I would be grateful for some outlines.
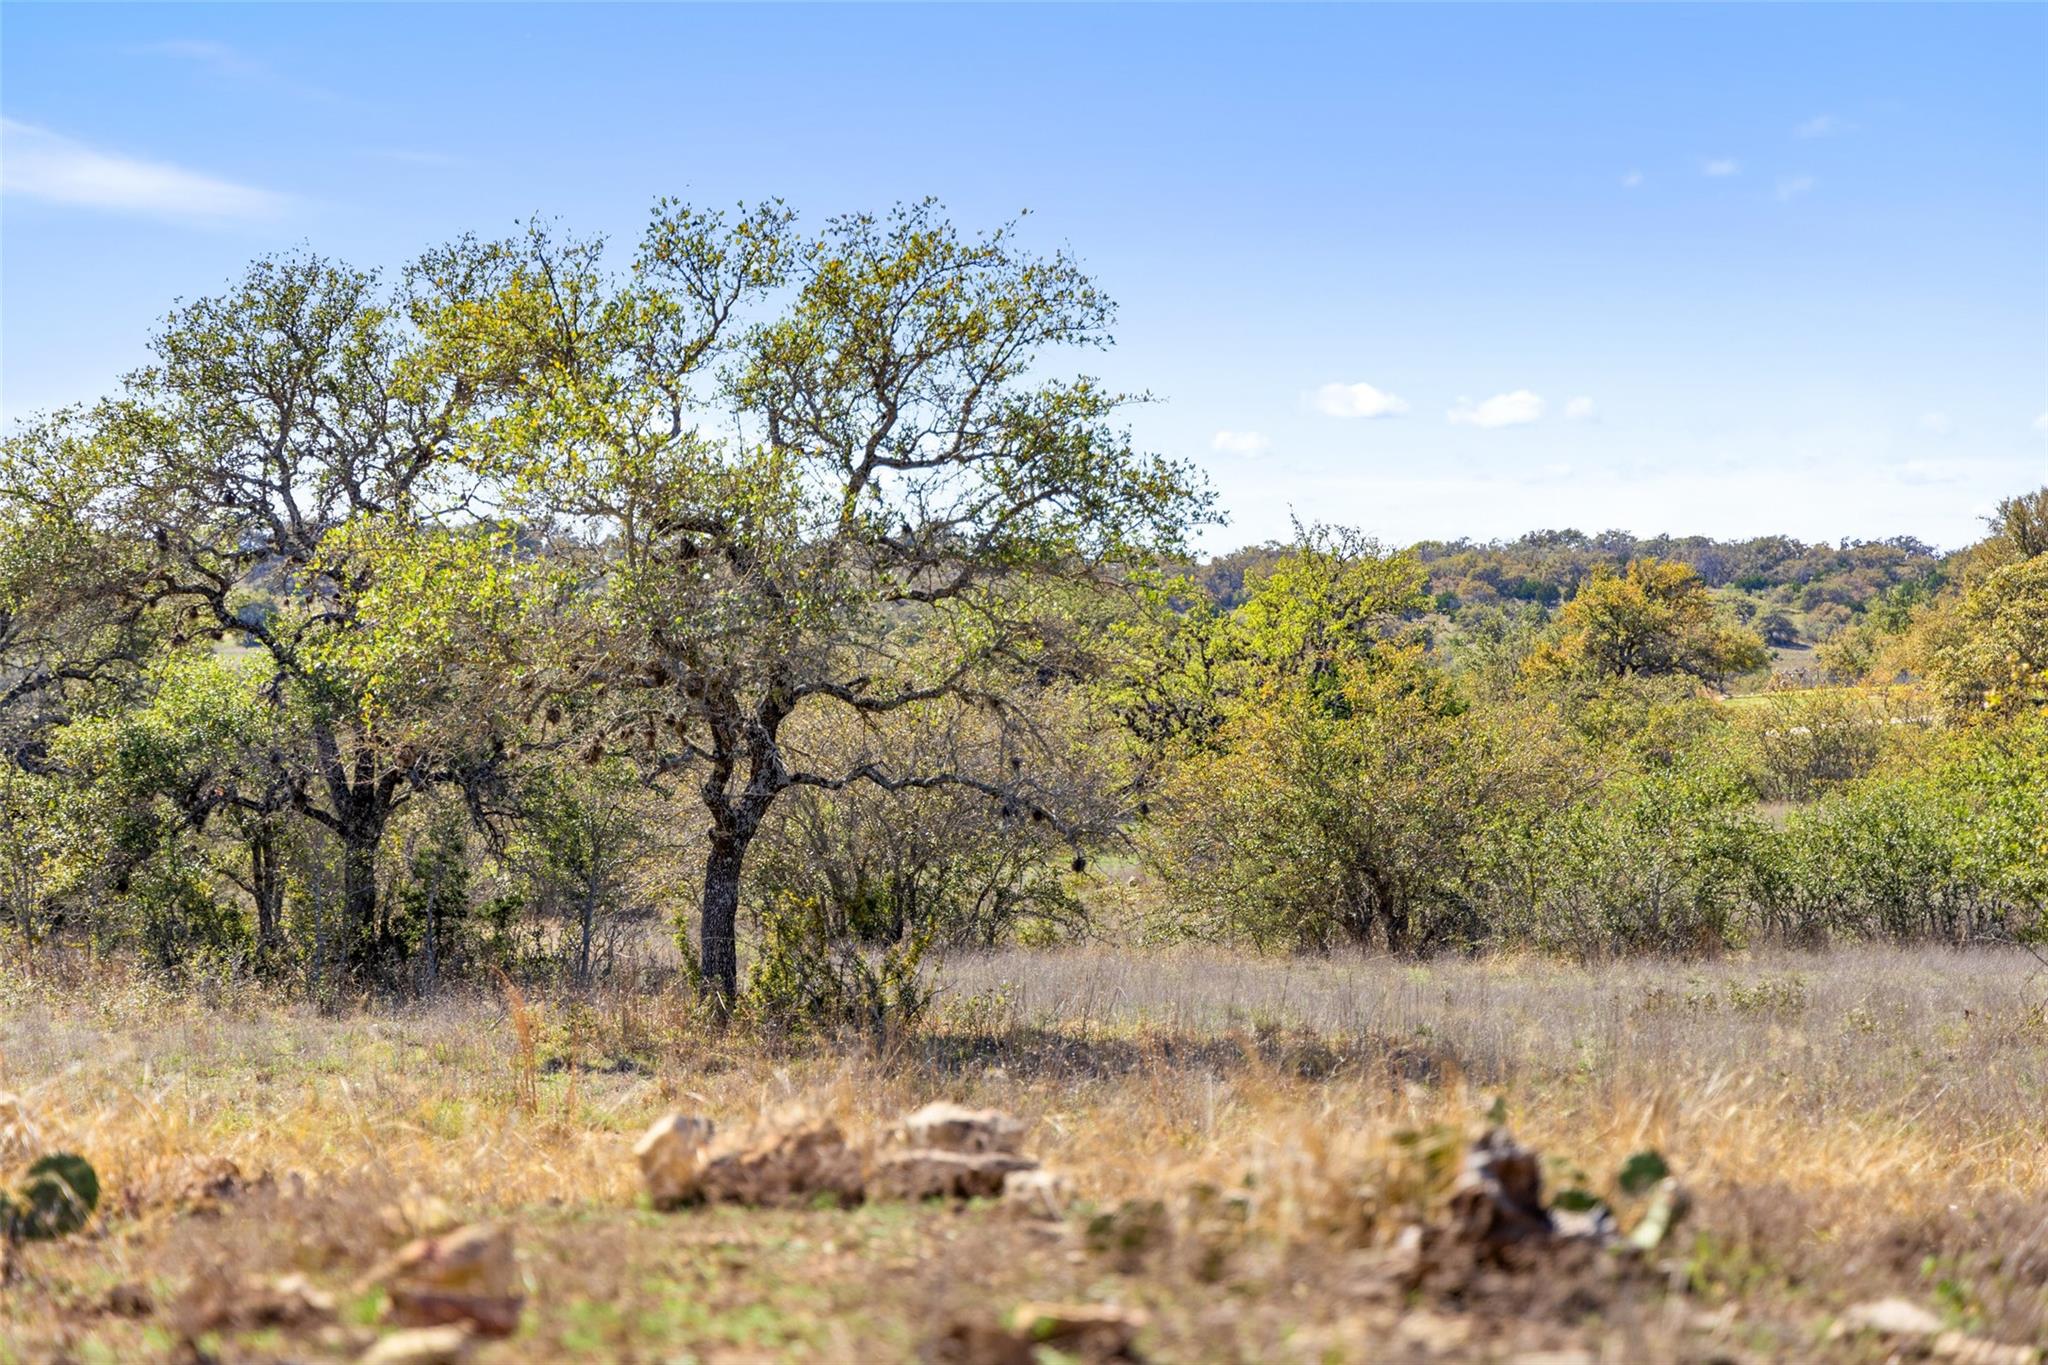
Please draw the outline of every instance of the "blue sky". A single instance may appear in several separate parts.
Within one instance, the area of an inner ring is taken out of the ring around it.
[[[1345,522],[1389,539],[1510,536],[1537,527],[1968,541],[1997,497],[2048,481],[2048,6],[1204,7],[111,6],[6,4],[0,20],[0,414],[8,419],[108,390],[170,302],[221,287],[253,254],[297,244],[387,268],[457,232],[498,232],[535,211],[628,245],[656,194],[721,204],[779,194],[811,218],[936,194],[964,225],[992,225],[1027,207],[1031,238],[1073,247],[1122,306],[1118,347],[1090,367],[1159,399],[1132,419],[1144,445],[1201,462],[1233,519],[1213,547],[1286,534],[1290,516]]]

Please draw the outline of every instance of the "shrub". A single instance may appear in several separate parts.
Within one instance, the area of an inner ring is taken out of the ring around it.
[[[1595,957],[1641,952],[1714,952],[1736,941],[1749,864],[1761,828],[1749,811],[1750,793],[1739,772],[1695,759],[1613,778],[1592,799],[1564,806],[1518,840],[1505,841],[1488,857],[1492,900],[1504,937],[1570,956]]]
[[[1321,948],[1342,942],[1378,942],[1394,950],[1476,941],[1488,932],[1473,886],[1476,859],[1486,845],[1548,803],[1573,777],[1567,749],[1537,718],[1510,712],[1469,712],[1457,689],[1413,650],[1391,649],[1337,666],[1329,677],[1291,686],[1231,719],[1223,751],[1188,761],[1167,791],[1168,814],[1148,836],[1147,853],[1175,890],[1186,919],[1169,927],[1178,932],[1245,939],[1260,945]]]
[[[1005,704],[1015,722],[1027,725],[1038,743],[1025,747],[971,707],[912,707],[862,726],[813,724],[804,731],[805,750],[845,769],[860,765],[881,730],[908,770],[948,771],[976,776],[979,784],[953,783],[891,792],[864,782],[838,790],[803,787],[787,792],[755,843],[747,883],[753,903],[815,903],[834,938],[889,945],[922,936],[952,946],[993,946],[1027,925],[1039,933],[1077,933],[1086,923],[1085,908],[1069,884],[1069,867],[1118,826],[1127,781],[1079,691],[1059,682]]]
[[[1911,699],[1877,690],[1833,688],[1766,693],[1741,709],[1735,724],[1750,753],[1759,794],[1767,800],[1807,801],[1838,785],[1871,774],[1894,741],[1900,727],[1913,719]]]
[[[879,1039],[918,1025],[932,1004],[936,990],[923,971],[923,960],[933,940],[930,930],[878,949],[866,949],[835,931],[830,914],[820,902],[785,899],[764,911],[762,941],[737,1012],[741,1019],[768,1032],[788,1036],[855,1031]]]
[[[1804,937],[1817,928],[1838,934],[1899,939],[1930,937],[1952,940],[1967,937],[1983,898],[1961,864],[1954,836],[1960,812],[1950,794],[1936,784],[1910,778],[1884,778],[1856,784],[1812,808],[1792,814],[1780,838],[1781,887],[1776,904],[1797,903],[1807,926],[1792,926]]]

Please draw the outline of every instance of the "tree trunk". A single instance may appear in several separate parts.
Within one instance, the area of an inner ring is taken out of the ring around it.
[[[275,832],[266,826],[251,834],[248,841],[251,871],[249,884],[257,915],[257,944],[259,957],[267,961],[282,949],[282,925],[283,879],[279,868]]]
[[[705,870],[701,904],[700,959],[704,990],[718,1019],[727,1018],[737,997],[737,921],[741,876],[745,854],[755,830],[738,825],[714,825]]]
[[[377,921],[376,857],[381,833],[359,829],[345,832],[343,839],[342,939],[345,968],[348,975],[359,983],[370,979],[377,971],[380,946]]]
[[[429,886],[425,910],[424,963],[425,977],[429,988],[438,984],[438,926],[437,905],[439,885],[437,881]]]
[[[1364,874],[1372,896],[1373,906],[1382,927],[1386,948],[1390,954],[1404,955],[1409,949],[1409,909],[1394,877],[1376,868],[1369,868]]]
[[[580,937],[576,963],[576,974],[580,983],[587,985],[590,979],[594,913],[598,892],[594,885],[587,885],[582,899],[580,918]]]

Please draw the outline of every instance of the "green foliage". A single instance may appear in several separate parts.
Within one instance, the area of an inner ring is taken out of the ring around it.
[[[954,945],[993,946],[1024,924],[1071,930],[1085,924],[1085,909],[1066,884],[1060,833],[1046,820],[1034,820],[1022,810],[1007,816],[980,795],[940,791],[893,797],[871,792],[798,793],[761,844],[748,883],[762,903],[810,899],[824,908],[837,934],[868,944],[891,944],[920,935]]]
[[[1135,449],[1116,421],[1133,397],[1047,370],[1059,348],[1105,346],[1113,307],[1071,257],[1026,252],[1012,229],[963,234],[930,201],[833,219],[809,238],[773,203],[735,220],[663,201],[628,272],[609,271],[599,243],[558,238],[537,227],[515,242],[454,247],[433,265],[434,277],[488,280],[488,290],[421,318],[436,347],[470,356],[503,381],[472,440],[534,521],[586,525],[605,552],[587,556],[565,627],[591,646],[565,660],[558,685],[572,691],[591,668],[617,690],[586,711],[593,757],[616,735],[648,771],[692,774],[713,835],[700,907],[701,966],[722,1002],[737,993],[736,919],[747,854],[774,805],[793,787],[837,791],[862,783],[893,794],[955,784],[1002,794],[1029,785],[1030,771],[924,765],[897,749],[854,750],[843,765],[792,748],[788,739],[822,713],[871,722],[925,702],[970,700],[1007,724],[1010,692],[1061,676],[1059,586],[1098,582],[1109,570],[1174,550],[1208,505],[1190,468]],[[1023,727],[1010,758],[1034,753]]]
[[[126,897],[134,912],[139,939],[146,961],[175,976],[192,962],[230,958],[250,946],[247,926],[238,907],[217,893],[205,869],[188,857],[173,855],[154,858],[132,874]]]
[[[88,1161],[70,1153],[51,1153],[32,1162],[13,1200],[0,1198],[0,1234],[11,1240],[52,1240],[82,1229],[99,1203],[100,1187],[96,1172]]]
[[[1721,619],[1706,584],[1686,565],[1645,558],[1633,560],[1623,574],[1599,568],[1560,611],[1551,633],[1528,658],[1527,671],[1534,679],[1619,678],[1680,674],[1715,680],[1761,668],[1769,659],[1762,642],[1750,631]]]
[[[515,558],[511,532],[486,525],[459,535],[378,515],[361,515],[327,533],[315,565],[324,572],[361,581],[352,603],[350,630],[316,633],[300,651],[308,695],[319,709],[356,726],[379,743],[419,749],[435,743],[459,748],[462,720],[490,715],[496,698],[517,675],[520,622],[538,589],[527,580],[538,575]]]
[[[1877,541],[1807,544],[1786,536],[1763,536],[1740,541],[1722,541],[1703,536],[1639,538],[1618,530],[1592,535],[1566,530],[1534,532],[1507,543],[1425,542],[1415,548],[1430,572],[1430,591],[1446,609],[1517,602],[1555,607],[1601,568],[1619,572],[1632,560],[1651,558],[1687,565],[1709,586],[1753,595],[1758,606],[1783,612],[1806,612],[1824,603],[1859,606],[1891,587],[1931,584],[1941,576],[1940,559],[1931,548],[1907,536]]]
[[[1352,531],[1313,525],[1300,531],[1293,551],[1247,580],[1249,596],[1230,619],[1229,642],[1238,673],[1237,693],[1250,698],[1293,683],[1341,691],[1338,674],[1346,666],[1369,658],[1397,633],[1401,622],[1426,606],[1422,565],[1410,554],[1389,551]]]
[[[1474,941],[1486,934],[1474,893],[1480,858],[1491,842],[1534,818],[1572,777],[1565,745],[1532,716],[1468,713],[1459,692],[1411,647],[1387,647],[1368,660],[1347,662],[1283,688],[1233,715],[1220,752],[1189,760],[1166,792],[1166,812],[1147,844],[1188,913],[1178,931],[1246,938],[1267,945],[1316,947],[1377,940],[1392,948]]]
[[[2030,493],[2002,499],[1990,522],[2001,551],[2016,562],[2048,555],[2048,486]]]
[[[859,752],[885,747],[913,767],[987,773],[1006,778],[995,791],[954,783],[892,794],[867,784],[837,789],[790,792],[762,831],[748,876],[748,889],[757,905],[803,900],[824,907],[836,935],[876,945],[925,935],[950,946],[992,946],[1022,930],[1047,938],[1079,932],[1088,920],[1069,871],[1072,858],[1114,829],[1124,812],[1115,795],[1125,772],[1117,746],[1101,742],[1106,727],[1089,711],[1093,698],[1082,690],[1056,682],[1012,695],[1010,722],[1028,724],[1035,741],[1028,766],[1008,724],[994,724],[977,709],[933,701],[857,727],[818,717],[801,732],[806,751],[835,765],[848,765]]]
[[[443,803],[427,810],[406,850],[404,875],[389,901],[385,934],[403,956],[417,962],[428,980],[457,965],[463,951],[471,910],[472,865],[467,815],[458,807]]]
[[[12,762],[0,764],[0,903],[4,903],[7,926],[32,950],[61,925],[68,911],[91,893],[107,853],[108,826],[97,817],[95,795],[47,774],[31,772]]]
[[[1490,845],[1487,868],[1495,920],[1503,934],[1550,951],[1584,958],[1647,952],[1693,953],[1717,950],[1736,941],[1746,886],[1746,867],[1760,827],[1749,811],[1750,794],[1739,772],[1696,759],[1665,767],[1623,773],[1607,781],[1590,799],[1562,806],[1520,836]]]
[[[756,1027],[782,1036],[855,1032],[880,1040],[916,1027],[933,1004],[935,989],[922,965],[933,938],[929,930],[871,950],[837,932],[831,914],[817,902],[783,900],[763,913],[763,937],[736,1015]]]
[[[1616,1178],[1616,1187],[1628,1196],[1640,1196],[1647,1193],[1670,1174],[1669,1166],[1660,1153],[1653,1149],[1646,1149],[1632,1154],[1624,1163]]]
[[[1912,765],[1850,783],[1790,815],[1782,829],[1760,846],[1752,865],[1754,912],[1763,933],[1812,941],[1827,936],[1964,941],[1979,937],[2038,938],[2048,898],[2048,725],[2032,721],[2012,728],[1963,734],[1935,748]]]
[[[1843,783],[1871,774],[1890,751],[1901,746],[1901,728],[1914,725],[1913,699],[1861,688],[1831,688],[1765,693],[1736,714],[1737,735],[1751,746],[1760,794],[1767,800],[1808,801]]]
[[[1952,615],[1938,625],[1928,666],[1930,680],[1950,712],[1958,716],[2003,718],[2032,713],[2048,715],[2048,552],[1999,567],[1966,588]]]

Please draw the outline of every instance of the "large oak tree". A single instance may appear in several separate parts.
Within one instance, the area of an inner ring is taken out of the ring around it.
[[[701,969],[714,1002],[728,1007],[738,988],[736,933],[743,864],[773,802],[792,788],[973,789],[1007,809],[1060,818],[1035,770],[1033,736],[1004,694],[1061,672],[1057,604],[1065,584],[1110,581],[1120,565],[1174,549],[1208,502],[1187,467],[1135,450],[1116,419],[1132,397],[1043,368],[1055,350],[1107,346],[1113,307],[1070,256],[1027,252],[1013,229],[963,235],[930,202],[833,219],[809,236],[776,204],[731,218],[664,201],[626,270],[608,270],[600,246],[536,228],[515,243],[464,245],[447,269],[495,276],[491,298],[460,302],[428,329],[504,385],[471,440],[585,564],[584,626],[558,680],[563,696],[581,701],[593,748],[626,744],[656,773],[688,776],[709,822],[700,929]],[[1018,715],[1004,759],[989,766],[924,765],[889,749],[886,726],[829,762],[802,746],[803,715],[825,707],[858,719],[943,706],[978,706],[997,719]]]

